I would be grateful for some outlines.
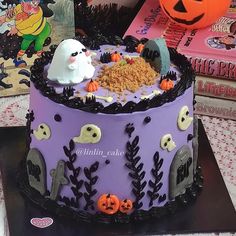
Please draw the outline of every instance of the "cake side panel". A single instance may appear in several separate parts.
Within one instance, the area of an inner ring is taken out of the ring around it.
[[[78,208],[87,210],[92,212],[97,210],[97,201],[102,194],[115,194],[120,200],[129,199],[137,203],[135,207],[142,209],[147,210],[154,206],[163,206],[169,199],[169,184],[170,168],[177,151],[187,144],[192,154],[192,141],[188,139],[188,135],[193,133],[193,127],[192,123],[188,126],[186,130],[181,130],[178,126],[178,119],[181,109],[186,105],[189,110],[189,116],[193,118],[193,91],[192,87],[186,90],[182,96],[176,98],[173,102],[167,103],[160,107],[150,109],[144,112],[138,112],[127,114],[98,114],[88,113],[80,110],[68,108],[63,105],[56,103],[41,95],[32,83],[31,87],[30,110],[34,112],[34,119],[31,124],[31,128],[33,132],[31,136],[32,141],[29,147],[38,149],[44,158],[46,166],[46,187],[49,192],[54,192],[52,197],[57,198],[60,196],[70,199],[78,200]],[[158,192],[158,197],[151,200],[151,193],[155,192],[150,184],[150,180],[156,182],[151,170],[155,169],[154,160],[155,154],[159,156],[159,162],[163,162],[158,171],[159,175],[163,171],[163,175],[158,183],[162,183],[161,187]],[[174,146],[170,147],[170,151],[161,147],[161,141],[164,135],[171,135]],[[133,146],[133,153],[137,152],[134,158],[141,156],[136,165],[126,157],[129,152],[129,144]],[[81,129],[87,125],[96,133],[95,137],[87,137],[90,131]],[[139,167],[138,174],[143,176],[139,178],[134,176],[134,171],[129,165]],[[58,165],[59,161],[64,161],[64,173],[56,175],[61,170]],[[76,154],[74,159],[70,159],[66,153],[65,149],[69,150],[71,155]],[[72,142],[75,144],[73,148],[70,144],[73,139],[78,141]],[[143,186],[138,188],[136,183]],[[65,177],[65,182],[61,181]],[[73,189],[77,185],[77,190]],[[75,182],[73,176],[77,179]]]

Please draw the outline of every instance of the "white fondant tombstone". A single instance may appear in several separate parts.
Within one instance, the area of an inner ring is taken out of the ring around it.
[[[89,79],[93,77],[95,70],[94,66],[90,63],[92,62],[91,56],[91,52],[86,49],[85,46],[78,41],[73,39],[67,39],[60,43],[55,51],[54,56],[50,65],[47,76],[49,80],[55,81],[63,85],[74,84],[80,83],[85,79]]]
[[[177,196],[184,193],[186,188],[192,184],[193,182],[193,161],[191,152],[190,148],[186,145],[184,145],[177,151],[171,164],[169,178],[169,199],[173,199]]]
[[[141,53],[141,56],[148,62],[153,66],[154,66],[156,70],[160,72],[161,75],[166,75],[170,68],[170,56],[169,51],[166,44],[165,40],[162,38],[158,38],[160,39],[151,40],[147,41]]]
[[[195,117],[194,116],[193,123],[193,137],[192,141],[193,153],[193,163],[194,173],[196,172],[198,157],[198,145],[199,147],[198,140],[198,119]]]
[[[30,186],[39,191],[41,193],[40,194],[44,195],[46,191],[46,168],[44,159],[41,153],[38,149],[34,148],[31,148],[27,156],[26,162],[27,166],[27,170],[28,178]]]

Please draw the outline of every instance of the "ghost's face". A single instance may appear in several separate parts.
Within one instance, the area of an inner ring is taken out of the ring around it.
[[[65,61],[65,65],[67,65],[81,63],[90,61],[91,64],[91,58],[89,52],[85,47],[85,46],[78,41],[73,39],[68,39],[66,40],[65,40],[59,45],[57,49],[57,53],[59,57],[64,59]]]

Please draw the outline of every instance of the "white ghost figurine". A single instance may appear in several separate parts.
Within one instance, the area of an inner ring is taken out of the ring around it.
[[[91,52],[85,48],[85,46],[78,41],[73,39],[67,39],[60,43],[55,51],[52,61],[48,70],[48,76],[47,76],[49,80],[55,81],[63,85],[72,84],[76,84],[81,82],[85,79],[89,79],[93,77],[95,70],[94,66],[90,63],[92,62],[91,56]]]

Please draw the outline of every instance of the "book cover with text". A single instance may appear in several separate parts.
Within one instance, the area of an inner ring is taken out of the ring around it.
[[[203,115],[211,116],[220,118],[236,120],[236,102],[222,99],[206,97],[204,96],[195,96],[195,101],[196,101],[194,113],[196,114]]]
[[[149,38],[156,38],[161,37],[165,38],[168,46],[175,48],[181,53],[187,56],[191,62],[197,74],[222,78],[236,80],[236,12],[230,8],[227,14],[219,19],[216,23],[203,29],[193,30],[188,30],[179,26],[170,20],[169,19],[162,10],[158,1],[152,0],[146,0],[139,12],[126,32],[125,35],[132,35],[140,39],[144,37]]]
[[[224,80],[216,78],[210,77],[200,76],[196,76],[195,89],[195,94],[223,99],[231,100],[236,101],[236,83],[229,80]]]

